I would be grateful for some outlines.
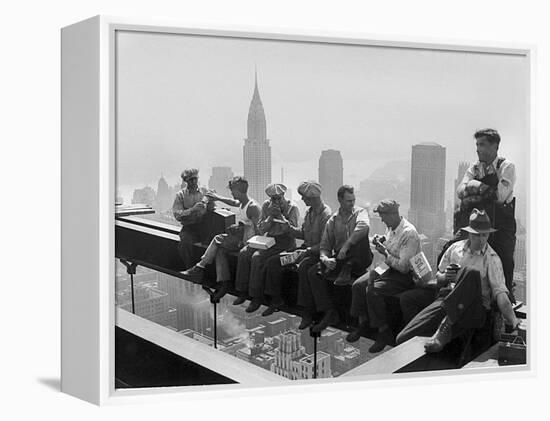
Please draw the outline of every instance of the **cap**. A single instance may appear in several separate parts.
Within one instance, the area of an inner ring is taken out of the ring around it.
[[[266,187],[265,192],[269,197],[284,195],[288,188],[284,185],[279,183],[272,183],[274,184],[270,184]]]
[[[320,184],[316,182],[312,181],[305,181],[301,183],[300,184],[298,188],[298,193],[303,196],[306,197],[311,198],[316,197],[320,197],[322,192],[322,188]]]

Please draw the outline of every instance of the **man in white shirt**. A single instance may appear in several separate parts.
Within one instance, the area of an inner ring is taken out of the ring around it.
[[[496,130],[490,129],[485,129],[475,132],[477,154],[479,159],[470,166],[457,190],[457,194],[460,200],[460,208],[455,214],[454,228],[455,232],[467,225],[469,216],[473,208],[485,209],[492,222],[496,232],[490,236],[488,242],[501,259],[507,288],[510,293],[510,298],[514,301],[513,292],[514,252],[516,240],[515,204],[514,189],[516,180],[515,165],[508,160],[498,156],[500,136]]]
[[[224,197],[211,190],[204,194],[212,201],[220,201],[231,206],[238,207],[238,212],[236,216],[236,224],[229,227],[226,233],[216,235],[212,240],[198,263],[182,273],[195,283],[202,283],[206,266],[215,262],[216,268],[216,291],[213,297],[217,301],[226,294],[230,287],[231,275],[226,253],[238,251],[245,246],[247,240],[257,233],[261,211],[258,204],[248,196],[248,182],[244,177],[238,176],[230,180],[228,186],[233,198]]]
[[[399,204],[394,200],[382,200],[374,209],[388,228],[385,240],[375,237],[373,241],[378,252],[382,254],[388,267],[386,271],[380,274],[374,269],[357,279],[352,286],[352,300],[350,314],[359,320],[358,328],[345,338],[350,342],[356,341],[365,333],[369,326],[378,329],[378,336],[376,342],[370,347],[369,352],[379,352],[387,345],[392,345],[395,339],[386,319],[386,310],[385,297],[397,295],[415,287],[410,266],[410,259],[421,251],[419,234],[414,226],[399,214]]]
[[[441,259],[436,277],[438,287],[444,287],[447,294],[441,293],[439,298],[419,313],[398,335],[397,344],[402,343],[415,336],[432,336],[425,345],[427,352],[439,352],[453,338],[470,328],[480,328],[485,324],[492,302],[496,302],[507,324],[514,328],[518,328],[518,322],[509,299],[500,258],[488,243],[488,236],[495,231],[486,212],[473,209],[468,226],[461,229],[468,234],[468,239],[456,242],[449,247]],[[460,267],[458,271],[453,269],[453,265]]]

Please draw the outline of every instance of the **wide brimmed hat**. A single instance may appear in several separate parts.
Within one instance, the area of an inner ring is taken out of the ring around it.
[[[498,230],[491,227],[491,222],[489,217],[484,210],[473,209],[469,219],[469,226],[461,228],[467,232],[477,234],[492,233]]]

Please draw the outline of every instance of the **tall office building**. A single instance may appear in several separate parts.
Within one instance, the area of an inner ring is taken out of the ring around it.
[[[454,203],[455,207],[457,206],[458,202],[458,197],[456,193],[458,186],[462,181],[467,170],[471,163],[467,162],[459,162],[457,174],[457,178],[455,179],[454,186]]]
[[[321,153],[319,161],[319,166],[318,170],[319,176],[319,182],[322,186],[323,190],[323,199],[331,208],[334,213],[339,209],[339,203],[337,199],[337,189],[343,185],[343,161],[340,151],[336,150],[326,150]]]
[[[296,379],[296,366],[295,362],[300,359],[305,355],[305,347],[301,345],[300,336],[296,331],[288,331],[280,334],[278,337],[279,346],[274,353],[275,357],[273,362],[271,365],[271,371],[289,379]]]
[[[444,210],[445,200],[445,183],[446,149],[439,144],[430,142],[412,146],[411,177],[411,205],[408,216],[410,221],[415,225],[419,233],[425,234],[430,240],[435,241],[445,233],[445,214]]]
[[[271,148],[268,140],[266,136],[266,120],[263,106],[258,89],[257,76],[256,76],[253,96],[250,104],[247,125],[247,137],[243,146],[244,176],[249,182],[249,195],[261,203],[266,198],[265,191],[266,186],[271,183]]]
[[[170,210],[172,206],[173,202],[173,197],[170,189],[168,184],[161,173],[161,177],[158,182],[156,195],[154,207],[159,211],[163,211]]]
[[[219,194],[223,196],[231,196],[228,188],[228,182],[232,179],[234,175],[232,169],[229,167],[212,167],[212,174],[209,179],[208,185],[209,189],[215,190]]]

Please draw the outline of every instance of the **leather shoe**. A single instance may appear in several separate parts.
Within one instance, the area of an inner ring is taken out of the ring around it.
[[[342,268],[339,273],[334,282],[334,285],[339,286],[344,286],[352,284],[353,282],[351,275],[351,265],[350,263],[346,263]]]
[[[442,321],[434,335],[424,344],[426,352],[430,353],[434,353],[439,352],[444,348],[446,344],[450,342],[452,338],[452,325],[449,320],[447,315]]]
[[[265,317],[269,316],[278,311],[279,311],[279,308],[276,306],[270,305],[267,309],[262,312],[262,316]]]
[[[368,328],[368,323],[362,323],[354,330],[348,334],[345,338],[347,342],[352,343],[358,341],[361,337],[366,335]]]
[[[242,294],[244,295],[239,295],[233,302],[232,304],[234,305],[238,305],[243,304],[246,300],[247,299],[246,295]]]
[[[189,269],[182,272],[183,275],[189,278],[189,280],[195,283],[201,283],[203,279],[204,275],[204,268],[203,268],[199,266],[195,265]]]
[[[381,351],[388,345],[394,345],[395,340],[391,331],[389,328],[382,330],[378,333],[377,338],[374,344],[369,348],[368,353],[377,353]]]
[[[316,324],[312,327],[312,331],[313,333],[317,333],[321,332],[329,326],[329,325],[338,323],[339,321],[339,317],[337,312],[333,309],[331,309],[326,312],[320,322]]]
[[[253,298],[248,306],[245,311],[248,313],[251,313],[256,311],[261,305],[261,300],[258,298]]]
[[[223,297],[225,296],[229,289],[228,284],[227,282],[221,282],[220,286],[217,288],[212,298],[218,301]]]
[[[313,321],[312,315],[308,313],[304,313],[300,324],[298,328],[300,329],[298,330],[303,330],[307,328],[312,325]]]

